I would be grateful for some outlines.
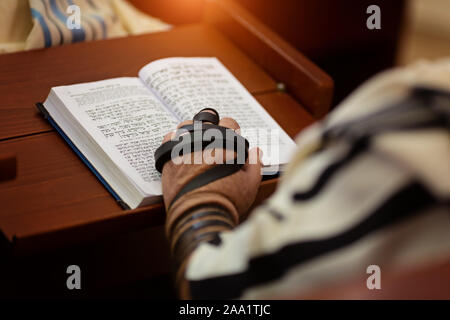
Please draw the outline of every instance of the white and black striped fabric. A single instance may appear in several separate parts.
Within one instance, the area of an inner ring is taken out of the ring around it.
[[[34,23],[34,30],[33,37],[37,43],[32,45],[35,47],[48,47],[52,46],[85,41],[105,39],[113,36],[124,35],[120,21],[109,1],[81,0],[29,0],[31,13]],[[68,28],[68,19],[75,13],[67,9],[73,5],[78,6],[81,20],[80,28]]]
[[[365,278],[368,265],[378,265],[382,271],[390,271],[450,257],[450,59],[385,73],[368,82],[345,101],[324,121],[306,130],[298,139],[299,153],[293,158],[287,173],[283,176],[278,190],[264,205],[252,212],[250,218],[233,231],[221,234],[219,244],[202,244],[192,255],[186,273],[192,298],[209,299],[253,299],[286,297],[333,285],[347,280]]]

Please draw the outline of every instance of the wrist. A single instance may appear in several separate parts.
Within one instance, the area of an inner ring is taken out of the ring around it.
[[[208,194],[202,193],[190,199],[183,200],[183,206],[175,207],[168,212],[166,223],[166,234],[169,240],[172,254],[178,272],[184,272],[180,267],[184,265],[191,254],[201,243],[206,242],[214,244],[220,244],[220,233],[228,231],[234,228],[238,222],[237,212],[231,202],[225,198],[218,196],[212,197]],[[189,201],[189,205],[185,204]],[[200,198],[203,201],[199,202]]]
[[[232,201],[223,195],[215,192],[203,191],[194,191],[194,192],[181,198],[180,201],[176,201],[170,208],[167,213],[166,222],[166,233],[167,237],[171,237],[171,231],[181,222],[185,221],[187,215],[191,215],[199,211],[204,211],[209,208],[215,211],[221,212],[227,215],[233,225],[237,225],[239,222],[239,213]]]

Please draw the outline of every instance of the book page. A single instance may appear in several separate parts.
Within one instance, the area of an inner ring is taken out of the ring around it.
[[[147,194],[160,194],[160,176],[154,167],[154,152],[161,143],[164,134],[174,129],[178,122],[177,120],[138,78],[118,78],[114,79],[76,85],[56,87],[52,89],[73,116],[84,128],[100,147],[139,188]],[[151,183],[158,180],[158,184]]]
[[[177,116],[180,121],[190,119],[203,108],[208,107],[216,109],[222,117],[232,117],[238,122],[241,128],[241,134],[249,140],[251,147],[256,146],[260,147],[264,154],[263,161],[264,165],[275,165],[287,162],[290,155],[295,148],[295,144],[276,122],[231,73],[215,58],[168,58],[155,61],[141,69],[139,75],[149,88],[155,92],[164,103]]]

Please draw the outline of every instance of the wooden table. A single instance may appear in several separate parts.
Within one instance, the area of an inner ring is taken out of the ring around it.
[[[122,210],[100,183],[59,136],[40,115],[34,106],[35,102],[44,100],[53,86],[65,85],[125,76],[137,76],[139,68],[156,59],[173,56],[216,56],[230,70],[292,137],[326,111],[331,98],[333,84],[329,77],[281,39],[233,3],[220,4],[212,1],[207,8],[205,22],[197,24],[178,27],[166,32],[72,45],[0,56],[0,161],[0,165],[8,164],[10,172],[0,184],[0,229],[8,246],[16,256],[20,256],[81,243],[88,243],[113,234],[122,234],[163,225],[165,216],[162,203],[127,211]],[[277,181],[271,180],[263,183],[258,196],[258,201],[262,201],[273,192]],[[163,232],[158,232],[153,239],[155,248],[163,240]],[[283,82],[291,94],[279,90],[278,82]]]

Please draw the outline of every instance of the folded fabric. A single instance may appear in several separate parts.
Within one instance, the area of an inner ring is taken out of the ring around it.
[[[134,34],[167,30],[171,26],[161,21],[142,13],[124,0],[104,0],[100,1],[90,0],[12,0],[0,2],[0,53],[11,52],[41,48],[78,42],[111,38]]]

